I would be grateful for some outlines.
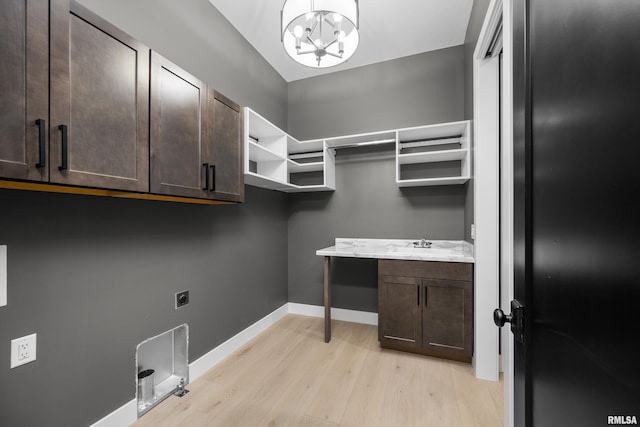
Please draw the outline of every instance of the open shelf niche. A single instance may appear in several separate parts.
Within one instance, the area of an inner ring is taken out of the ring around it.
[[[286,156],[287,134],[250,109],[245,108],[244,124],[245,146],[245,182],[248,184],[277,190],[286,185],[287,171]]]
[[[247,154],[245,164],[245,182],[251,185],[286,192],[329,191],[335,190],[335,158],[333,153],[328,150],[324,141],[320,140],[301,142],[292,137],[249,108],[245,106],[245,149]]]
[[[470,179],[470,168],[471,164],[470,153],[470,121],[465,121],[455,122],[402,129],[397,131],[396,152],[396,182],[400,187],[463,184]]]

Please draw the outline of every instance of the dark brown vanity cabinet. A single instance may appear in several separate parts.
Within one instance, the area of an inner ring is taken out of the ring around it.
[[[434,356],[470,362],[472,354],[473,332],[473,265],[467,263],[391,260],[379,260],[379,341],[383,347],[409,351]]]

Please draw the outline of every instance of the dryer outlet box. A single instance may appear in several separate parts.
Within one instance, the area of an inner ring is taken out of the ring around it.
[[[176,309],[188,304],[189,304],[189,292],[190,291],[187,290],[176,293],[176,302],[175,307]]]

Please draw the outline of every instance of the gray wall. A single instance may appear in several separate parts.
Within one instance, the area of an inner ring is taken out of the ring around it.
[[[460,120],[464,119],[464,46],[458,46],[325,75],[291,82],[288,86],[288,132],[299,139],[319,138]]]
[[[489,6],[490,0],[474,0],[469,22],[465,38],[464,49],[464,84],[465,98],[464,109],[465,119],[473,120],[473,55],[478,37],[482,27],[486,12]],[[467,185],[467,191],[465,207],[465,239],[471,242],[470,227],[474,220],[474,200],[473,177]],[[472,178],[474,175],[473,162],[472,164]]]
[[[322,305],[322,260],[314,254],[317,249],[332,245],[335,237],[403,238],[462,239],[464,235],[465,186],[398,188],[395,182],[394,146],[337,150],[336,159],[336,191],[331,193],[305,193],[290,195],[289,240],[289,300],[293,302]],[[289,83],[289,131],[301,139],[362,132],[433,123],[462,120],[464,112],[464,48],[460,46],[388,62]],[[371,260],[335,259],[332,278],[333,306],[344,308],[377,312],[377,278],[376,262]],[[339,96],[340,87],[347,92]]]
[[[190,361],[196,359],[267,314],[287,302],[286,259],[280,255],[287,252],[287,210],[286,195],[247,187],[247,203],[241,205],[208,206],[8,190],[1,190],[0,242],[8,245],[8,305],[0,309],[0,342],[4,343],[0,358],[0,417],[2,426],[87,426],[135,397],[135,346],[145,339],[187,322],[190,327]],[[38,334],[38,353],[36,362],[9,370],[9,340],[34,332]],[[174,309],[174,293],[185,289],[190,289],[191,304],[178,310]]]
[[[287,195],[247,186],[246,204],[234,206],[209,206],[0,190],[0,244],[8,244],[8,306],[0,308],[0,426],[87,426],[134,398],[134,351],[140,341],[186,322],[190,325],[190,361],[194,360],[287,302]],[[84,4],[157,51],[243,105],[250,105],[282,127],[286,126],[286,83],[206,0],[136,0],[84,0]],[[38,334],[38,352],[36,362],[9,370],[9,340],[34,332]],[[177,311],[173,307],[174,293],[184,289],[192,291],[190,305]]]
[[[463,238],[464,204],[465,192],[463,186],[440,186],[416,188],[399,188],[395,182],[395,165],[393,149],[339,149],[336,160],[336,191],[327,193],[301,193],[290,196],[289,239],[289,301],[319,305],[323,304],[323,281],[322,258],[315,255],[317,249],[333,245],[335,237],[386,238],[413,238],[450,239],[459,240]],[[334,258],[332,266],[332,306],[377,313],[377,264],[375,260],[367,260]]]

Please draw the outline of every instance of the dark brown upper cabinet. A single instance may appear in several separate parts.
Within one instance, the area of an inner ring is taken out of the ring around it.
[[[151,52],[151,95],[150,128],[151,172],[150,192],[158,194],[199,198],[208,198],[210,163],[206,160],[210,155],[210,144],[206,143],[204,135],[204,119],[206,115],[206,88],[204,83],[157,53]]]
[[[46,1],[36,0],[0,0],[0,86],[0,177],[23,180],[48,181],[48,150],[47,139],[49,110],[48,105],[49,75],[48,65],[49,45],[49,9]]]
[[[148,191],[148,146],[149,49],[134,39],[73,1],[65,0],[51,0],[51,21],[50,166],[50,182],[55,183],[144,192]]]
[[[34,182],[66,185],[62,186],[45,185],[36,189],[166,200],[189,200],[197,203],[244,202],[244,176],[242,166],[242,112],[237,104],[72,0],[0,0],[0,166],[0,179],[3,185],[34,189]],[[24,185],[13,180],[31,181]]]
[[[2,1],[2,13],[0,17],[0,98],[0,136],[0,177],[5,178],[130,191],[148,191],[148,49],[81,6],[69,0],[33,1]]]
[[[151,113],[150,117],[151,133],[151,193],[235,202],[244,201],[244,184],[242,168],[242,129],[241,110],[239,105],[206,85],[200,80],[157,53],[151,52]]]
[[[211,157],[206,158],[209,163],[209,177],[210,181],[208,187],[211,197],[215,199],[236,202],[244,201],[243,147],[242,138],[242,116],[240,106],[223,95],[209,88],[207,113],[208,123],[208,132],[207,141],[211,146]]]

